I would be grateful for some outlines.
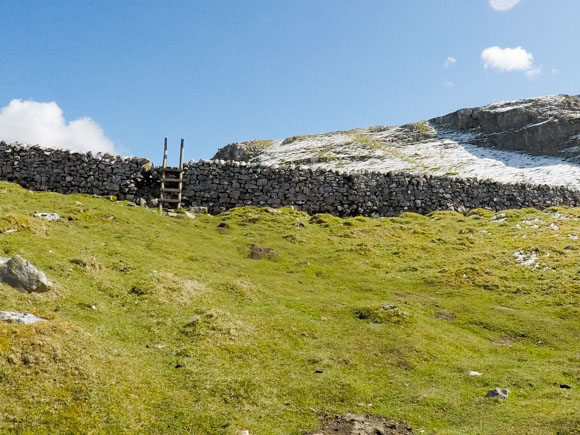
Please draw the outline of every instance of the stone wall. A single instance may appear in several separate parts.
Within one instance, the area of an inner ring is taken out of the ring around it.
[[[580,191],[559,187],[507,184],[449,177],[424,176],[399,173],[349,172],[303,168],[294,166],[266,167],[242,162],[214,160],[210,161],[191,162],[185,165],[183,206],[206,206],[211,213],[218,213],[234,207],[247,205],[277,207],[291,205],[309,213],[329,213],[341,216],[363,215],[372,216],[395,216],[407,211],[422,213],[449,209],[461,211],[477,208],[488,208],[494,210],[529,207],[544,208],[557,205],[580,206]],[[82,193],[106,196],[113,195],[119,198],[154,205],[159,191],[159,175],[147,159],[74,152],[0,143],[0,180],[15,182],[29,189],[65,193]]]
[[[105,154],[80,153],[62,150],[58,150],[0,142],[0,180],[14,182],[32,190],[45,191],[52,191],[62,193],[85,193],[105,196],[114,195],[121,199],[134,200],[141,196],[147,196],[156,182],[152,180],[149,170],[151,165],[148,159],[116,156]]]
[[[461,211],[477,208],[488,208],[494,210],[529,207],[543,208],[560,205],[580,206],[580,192],[562,187],[538,186],[522,184],[508,184],[451,177],[423,176],[400,173],[347,172],[327,170],[317,170],[295,167],[263,167],[242,162],[202,161],[187,165],[184,177],[184,205],[205,205],[213,214],[238,206],[248,205],[276,207],[293,204],[298,208],[309,213],[329,213],[341,216],[363,215],[372,216],[395,216],[407,211],[425,214],[437,210],[456,210]]]

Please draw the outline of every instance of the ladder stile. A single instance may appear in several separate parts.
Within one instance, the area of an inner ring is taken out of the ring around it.
[[[183,182],[183,166],[184,144],[184,139],[181,139],[180,153],[179,168],[167,167],[168,145],[168,141],[165,137],[164,146],[164,151],[163,164],[160,170],[160,181],[161,181],[159,197],[159,207],[161,212],[165,204],[167,208],[173,208],[177,209],[181,206]],[[169,206],[168,204],[172,205],[175,204],[175,206]]]

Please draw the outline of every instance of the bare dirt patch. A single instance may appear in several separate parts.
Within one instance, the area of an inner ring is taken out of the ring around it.
[[[436,312],[435,314],[435,318],[451,322],[454,322],[457,318],[456,314],[452,313],[444,312]]]
[[[253,259],[257,259],[257,260],[265,258],[273,259],[276,255],[276,251],[274,249],[267,247],[253,244],[249,244],[249,253],[248,258]]]
[[[499,338],[492,340],[492,343],[497,346],[501,346],[510,347],[517,344],[518,343],[514,340],[508,337],[499,337]]]
[[[402,434],[409,435],[414,433],[411,428],[404,423],[394,421],[383,417],[370,415],[360,415],[347,413],[343,416],[338,416],[326,419],[322,423],[322,427],[307,434],[308,435],[385,435]]]

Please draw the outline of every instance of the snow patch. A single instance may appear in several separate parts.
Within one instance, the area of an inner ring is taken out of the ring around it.
[[[415,134],[400,127],[372,127],[340,132],[298,137],[275,141],[252,161],[268,165],[294,164],[333,170],[344,169],[351,171],[364,170],[385,173],[391,171],[402,171],[414,174],[421,174],[471,177],[481,180],[490,180],[505,183],[520,183],[543,184],[580,189],[580,166],[561,158],[544,156],[536,156],[515,152],[476,146],[471,143],[480,135],[472,132],[441,131],[431,136],[430,126],[426,124],[422,126],[425,139],[420,138],[414,142],[409,140],[409,135]]]
[[[523,266],[527,267],[531,269],[535,269],[539,267],[540,263],[536,260],[538,256],[536,251],[531,251],[528,255],[523,249],[514,253],[513,255],[518,263]]]

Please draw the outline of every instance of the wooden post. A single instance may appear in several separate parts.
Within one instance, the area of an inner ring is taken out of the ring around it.
[[[178,190],[179,188],[178,197],[178,202],[177,207],[180,208],[181,206],[182,197],[183,181],[183,166],[184,144],[184,140],[182,137],[181,141],[180,154],[179,168],[180,170],[179,175],[179,179]]]
[[[180,158],[180,162],[179,167],[182,171],[183,167],[183,163],[184,147],[184,140],[182,137],[181,141]]]
[[[164,149],[163,164],[163,168],[166,168],[167,166],[168,147],[168,140],[169,139],[165,138],[164,143]]]
[[[168,145],[168,140],[166,137],[164,140],[164,151],[162,168],[163,168],[160,175],[161,175],[161,180],[159,200],[159,211],[162,212],[163,208],[164,193],[165,185],[164,179],[165,177],[165,171],[163,170],[167,167]]]

